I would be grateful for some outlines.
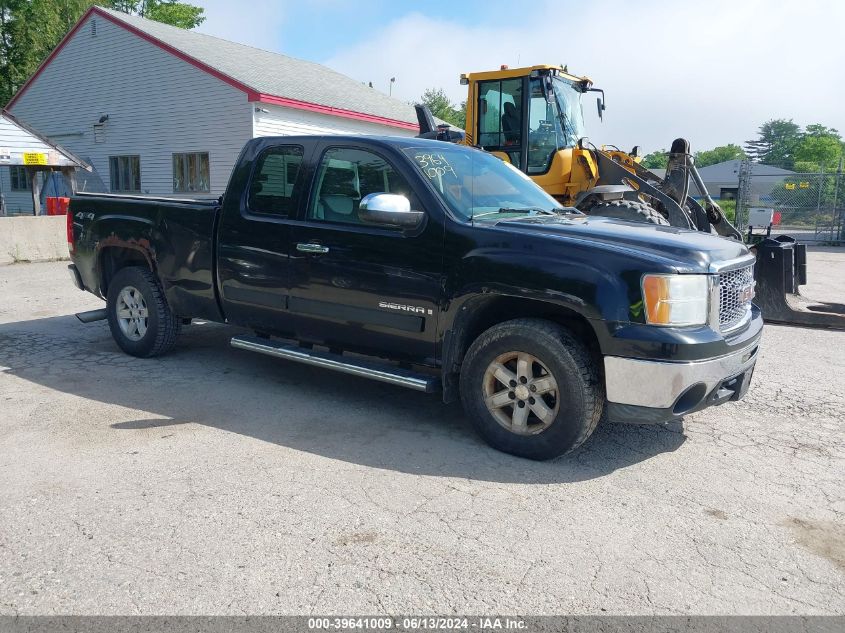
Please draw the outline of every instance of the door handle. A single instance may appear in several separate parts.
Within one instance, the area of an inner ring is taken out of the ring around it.
[[[321,254],[329,252],[329,247],[314,243],[298,243],[296,246],[296,250],[300,252]]]

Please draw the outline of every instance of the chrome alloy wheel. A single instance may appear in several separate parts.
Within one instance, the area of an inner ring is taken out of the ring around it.
[[[140,341],[147,332],[149,315],[147,305],[142,294],[133,285],[122,288],[117,301],[117,320],[123,334],[132,341]]]
[[[556,380],[544,364],[533,355],[523,352],[509,352],[499,356],[488,366],[483,379],[484,398],[487,409],[500,425],[517,435],[532,435],[542,432],[552,424],[557,415],[560,405]]]

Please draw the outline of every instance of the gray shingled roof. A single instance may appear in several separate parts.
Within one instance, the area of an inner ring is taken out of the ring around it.
[[[740,167],[742,160],[735,159],[699,168],[699,172],[702,178],[705,182],[731,182],[738,179]],[[752,176],[786,176],[795,172],[775,167],[752,162],[750,166]]]
[[[353,79],[319,64],[260,49],[111,10],[98,9],[137,29],[260,93],[373,115],[415,124],[417,120],[413,106],[383,94]]]

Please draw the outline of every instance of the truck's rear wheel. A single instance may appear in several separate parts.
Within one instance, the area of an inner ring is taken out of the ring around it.
[[[180,322],[170,309],[161,287],[153,274],[147,269],[139,267],[128,267],[120,270],[109,283],[107,298],[108,323],[114,340],[123,351],[136,357],[151,357],[165,353],[172,348],[180,328]]]
[[[604,398],[596,368],[587,350],[566,329],[551,322],[538,319],[517,319],[494,326],[482,334],[469,348],[461,370],[461,395],[464,406],[480,435],[496,449],[519,456],[540,460],[549,459],[573,450],[585,441],[593,431],[602,414]]]
[[[653,207],[645,203],[631,200],[614,200],[600,202],[590,207],[585,211],[588,215],[592,215],[615,218],[637,222],[649,223],[659,225],[669,225],[668,220],[658,211]]]

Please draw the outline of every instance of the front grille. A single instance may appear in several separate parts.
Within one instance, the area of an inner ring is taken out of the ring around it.
[[[749,312],[754,289],[753,264],[742,268],[719,273],[719,323],[721,331],[728,330],[737,325],[744,319]]]

